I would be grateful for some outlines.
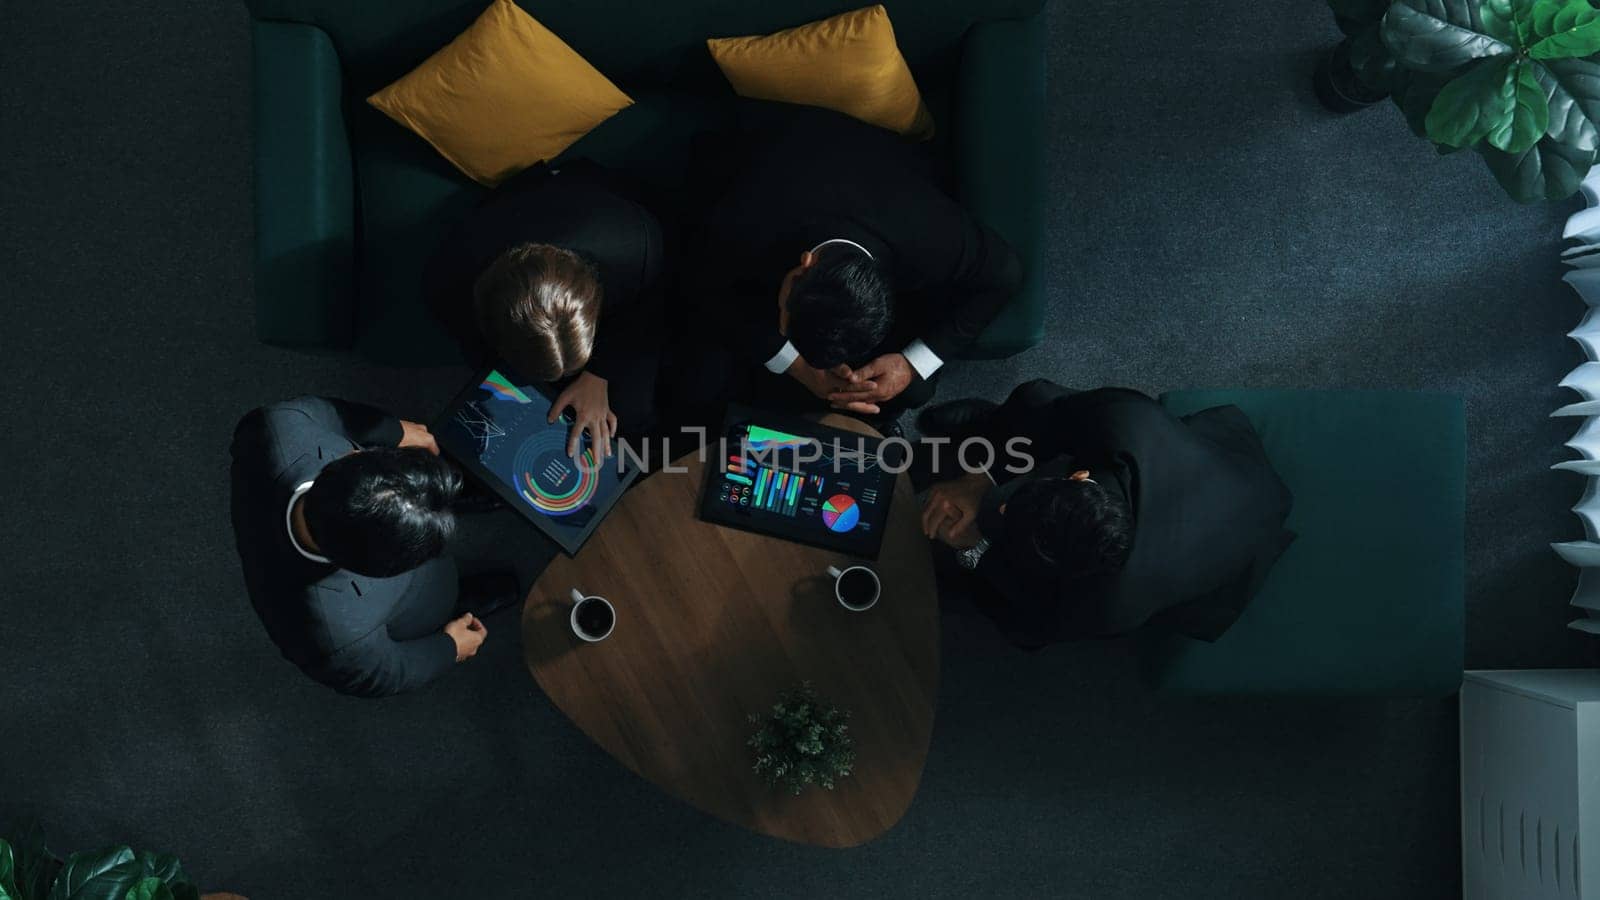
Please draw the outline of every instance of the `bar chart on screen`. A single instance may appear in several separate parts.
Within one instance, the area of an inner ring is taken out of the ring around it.
[[[809,493],[819,492],[824,478],[817,476],[809,476],[801,472],[764,466],[745,456],[729,456],[724,477],[730,484],[726,489],[726,497],[737,505],[792,517],[799,514]]]

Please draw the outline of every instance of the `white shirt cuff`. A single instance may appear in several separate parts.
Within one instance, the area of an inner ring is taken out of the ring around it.
[[[916,339],[903,350],[903,354],[914,370],[925,380],[930,378],[943,364],[942,359],[930,349],[922,339]]]
[[[781,349],[765,363],[765,367],[771,372],[778,374],[784,374],[799,356],[798,351],[791,342],[786,342]]]

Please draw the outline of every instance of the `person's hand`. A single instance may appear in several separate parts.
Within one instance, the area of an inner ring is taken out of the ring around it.
[[[981,537],[976,526],[977,515],[983,499],[992,485],[987,475],[980,473],[967,473],[957,478],[934,485],[929,491],[924,507],[922,519],[923,532],[927,538],[939,540],[957,550],[967,549],[977,544]]]
[[[897,396],[909,386],[917,374],[903,353],[889,353],[881,356],[853,371],[846,369],[847,387],[826,397],[835,408],[858,413],[879,414],[881,405]]]
[[[568,406],[573,410],[574,423],[569,435],[567,450],[569,457],[577,458],[583,433],[588,432],[597,460],[612,456],[611,441],[618,429],[618,419],[609,406],[607,380],[586,371],[579,374],[557,397],[552,405],[548,421],[553,424]]]
[[[456,647],[456,659],[458,663],[474,656],[478,651],[487,635],[487,630],[483,623],[469,612],[446,624],[443,630],[454,642]]]
[[[829,370],[818,369],[811,366],[801,357],[797,357],[786,371],[816,397],[826,401],[832,393],[850,388],[850,369],[842,364]]]
[[[440,453],[436,440],[426,426],[418,423],[405,420],[401,420],[402,436],[397,446],[401,448],[409,448],[414,447],[423,449],[435,455]]]

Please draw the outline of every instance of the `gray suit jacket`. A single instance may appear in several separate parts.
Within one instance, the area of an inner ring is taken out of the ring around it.
[[[298,485],[314,479],[327,463],[363,446],[395,446],[401,438],[400,421],[371,407],[333,399],[303,397],[252,410],[237,425],[232,442],[232,518],[247,589],[258,616],[284,656],[312,678],[340,692],[360,696],[383,696],[418,688],[453,667],[456,645],[441,629],[453,614],[457,590],[454,564],[445,557],[393,578],[370,578],[305,558],[290,541],[285,518],[290,497]]]

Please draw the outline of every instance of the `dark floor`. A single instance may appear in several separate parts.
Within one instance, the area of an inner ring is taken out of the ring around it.
[[[276,656],[243,597],[226,518],[226,441],[244,409],[295,393],[324,392],[377,401],[416,417],[432,413],[454,388],[457,372],[392,370],[263,347],[251,336],[249,44],[242,4],[214,0],[132,5],[0,2],[0,392],[0,569],[0,824],[38,816],[63,850],[118,841],[179,852],[206,884],[264,898],[524,897],[563,894],[743,896],[1049,896],[1075,898],[1441,898],[1458,896],[1455,717],[1452,702],[1176,702],[1144,693],[1121,642],[1015,653],[958,606],[947,617],[939,717],[921,793],[901,826],[847,854],[789,846],[710,820],[627,774],[565,721],[523,672],[512,626],[499,625],[480,658],[427,693],[378,704],[341,698],[307,681]],[[1573,577],[1546,545],[1575,535],[1576,480],[1547,470],[1570,427],[1545,415],[1565,399],[1554,384],[1580,357],[1562,336],[1582,309],[1558,279],[1559,225],[1573,205],[1522,208],[1504,200],[1472,154],[1438,159],[1388,107],[1340,120],[1316,108],[1305,76],[1335,31],[1321,4],[1170,3],[1135,20],[1117,0],[1075,0],[1054,10],[1051,55],[1051,342],[1016,359],[953,370],[946,391],[997,396],[1025,377],[1159,389],[1213,385],[1437,388],[1467,395],[1470,421],[1468,664],[1474,667],[1594,665],[1593,645],[1563,628]]]

